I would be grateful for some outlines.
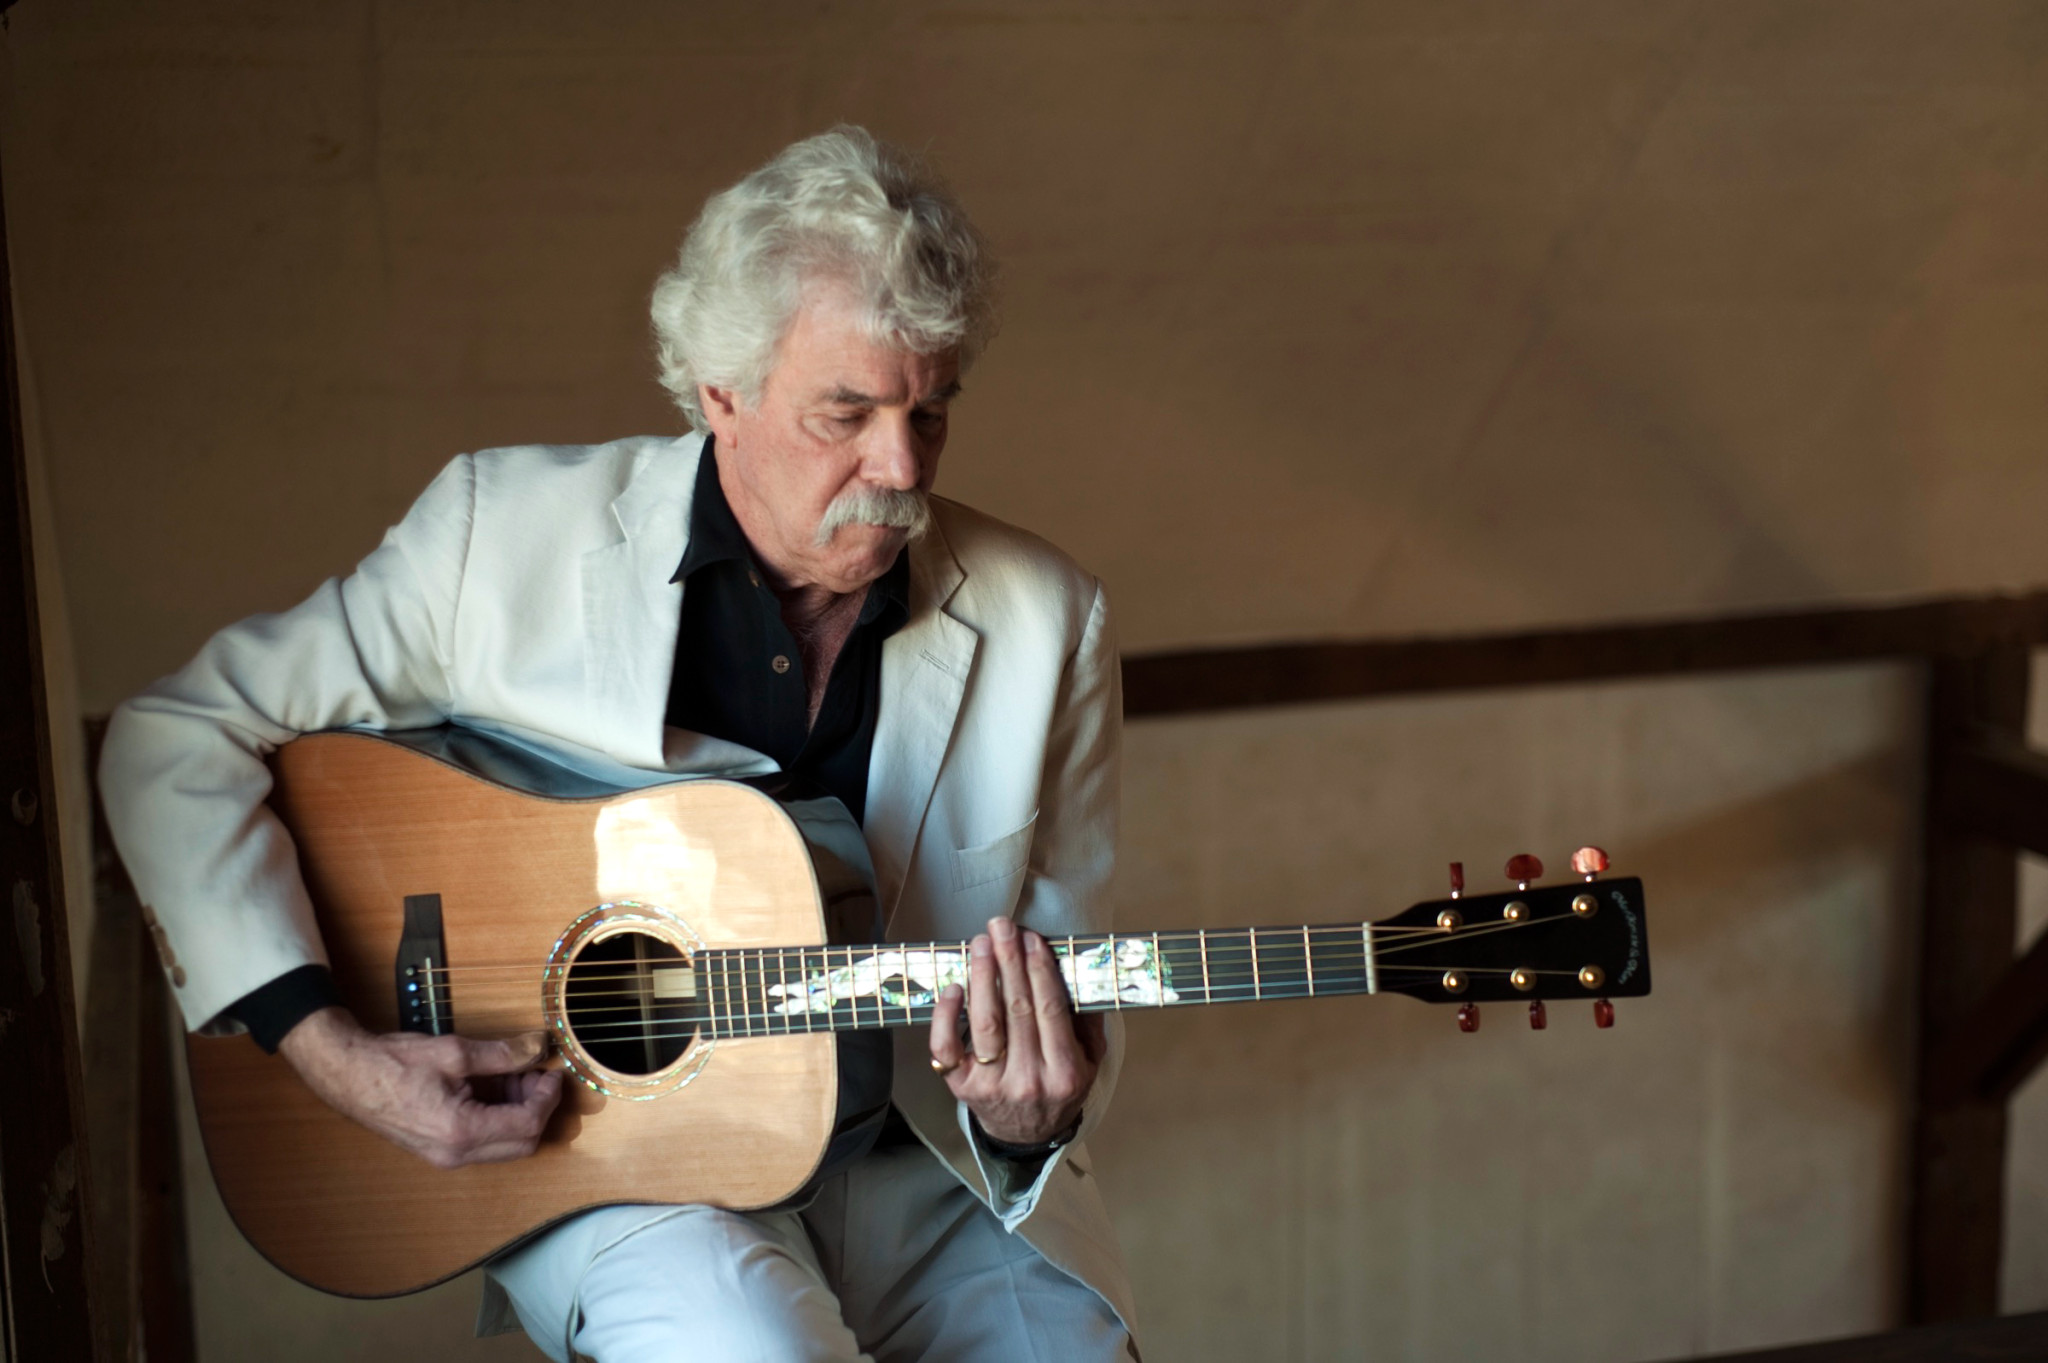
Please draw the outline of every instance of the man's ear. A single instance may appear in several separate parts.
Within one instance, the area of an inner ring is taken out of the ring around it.
[[[736,390],[705,384],[699,384],[700,408],[714,428],[733,422],[736,417],[739,398]]]

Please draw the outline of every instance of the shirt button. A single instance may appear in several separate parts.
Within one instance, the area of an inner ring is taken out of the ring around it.
[[[790,661],[786,655],[776,655],[771,662],[772,670],[778,674],[787,673],[790,667]]]
[[[761,585],[759,578],[756,572],[750,570],[748,574],[748,578],[751,585],[757,588]]]

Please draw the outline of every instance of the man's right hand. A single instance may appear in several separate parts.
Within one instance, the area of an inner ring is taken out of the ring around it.
[[[329,1007],[307,1016],[284,1037],[279,1049],[310,1088],[334,1109],[439,1168],[520,1158],[533,1153],[562,1092],[562,1072],[536,1069],[547,1053],[542,1033],[506,1040],[473,1040],[453,1035],[370,1034],[342,1007]],[[481,1100],[472,1079],[488,1077],[499,1101]]]

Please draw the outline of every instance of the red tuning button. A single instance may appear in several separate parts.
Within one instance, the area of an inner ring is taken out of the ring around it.
[[[1594,1016],[1597,1027],[1603,1029],[1611,1028],[1614,1024],[1614,1009],[1612,1003],[1608,1000],[1603,998],[1596,1001],[1594,1005]]]
[[[1543,873],[1543,865],[1537,857],[1524,853],[1510,858],[1506,866],[1506,874],[1508,879],[1525,889],[1530,882],[1540,879]]]
[[[1461,1032],[1473,1033],[1480,1029],[1480,1013],[1478,1005],[1468,1002],[1459,1007],[1456,1014],[1458,1026]]]
[[[1535,1000],[1529,1004],[1529,1023],[1532,1030],[1545,1030],[1547,1026],[1547,1010],[1543,1001]]]
[[[1578,849],[1572,856],[1571,863],[1575,872],[1589,881],[1599,874],[1605,872],[1611,864],[1608,854],[1598,847],[1588,846]]]

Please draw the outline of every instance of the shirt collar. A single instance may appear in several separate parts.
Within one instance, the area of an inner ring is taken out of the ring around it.
[[[700,459],[690,515],[689,540],[681,561],[670,582],[682,582],[712,563],[734,561],[752,569],[756,567],[752,548],[730,507],[718,476],[714,437],[707,434]],[[909,553],[907,545],[881,577],[871,584],[857,623],[864,626],[880,619],[890,633],[909,616]]]
[[[691,508],[687,547],[671,582],[682,582],[706,565],[716,562],[736,561],[751,568],[753,564],[752,550],[727,501],[718,475],[713,437],[707,435],[700,458]]]

